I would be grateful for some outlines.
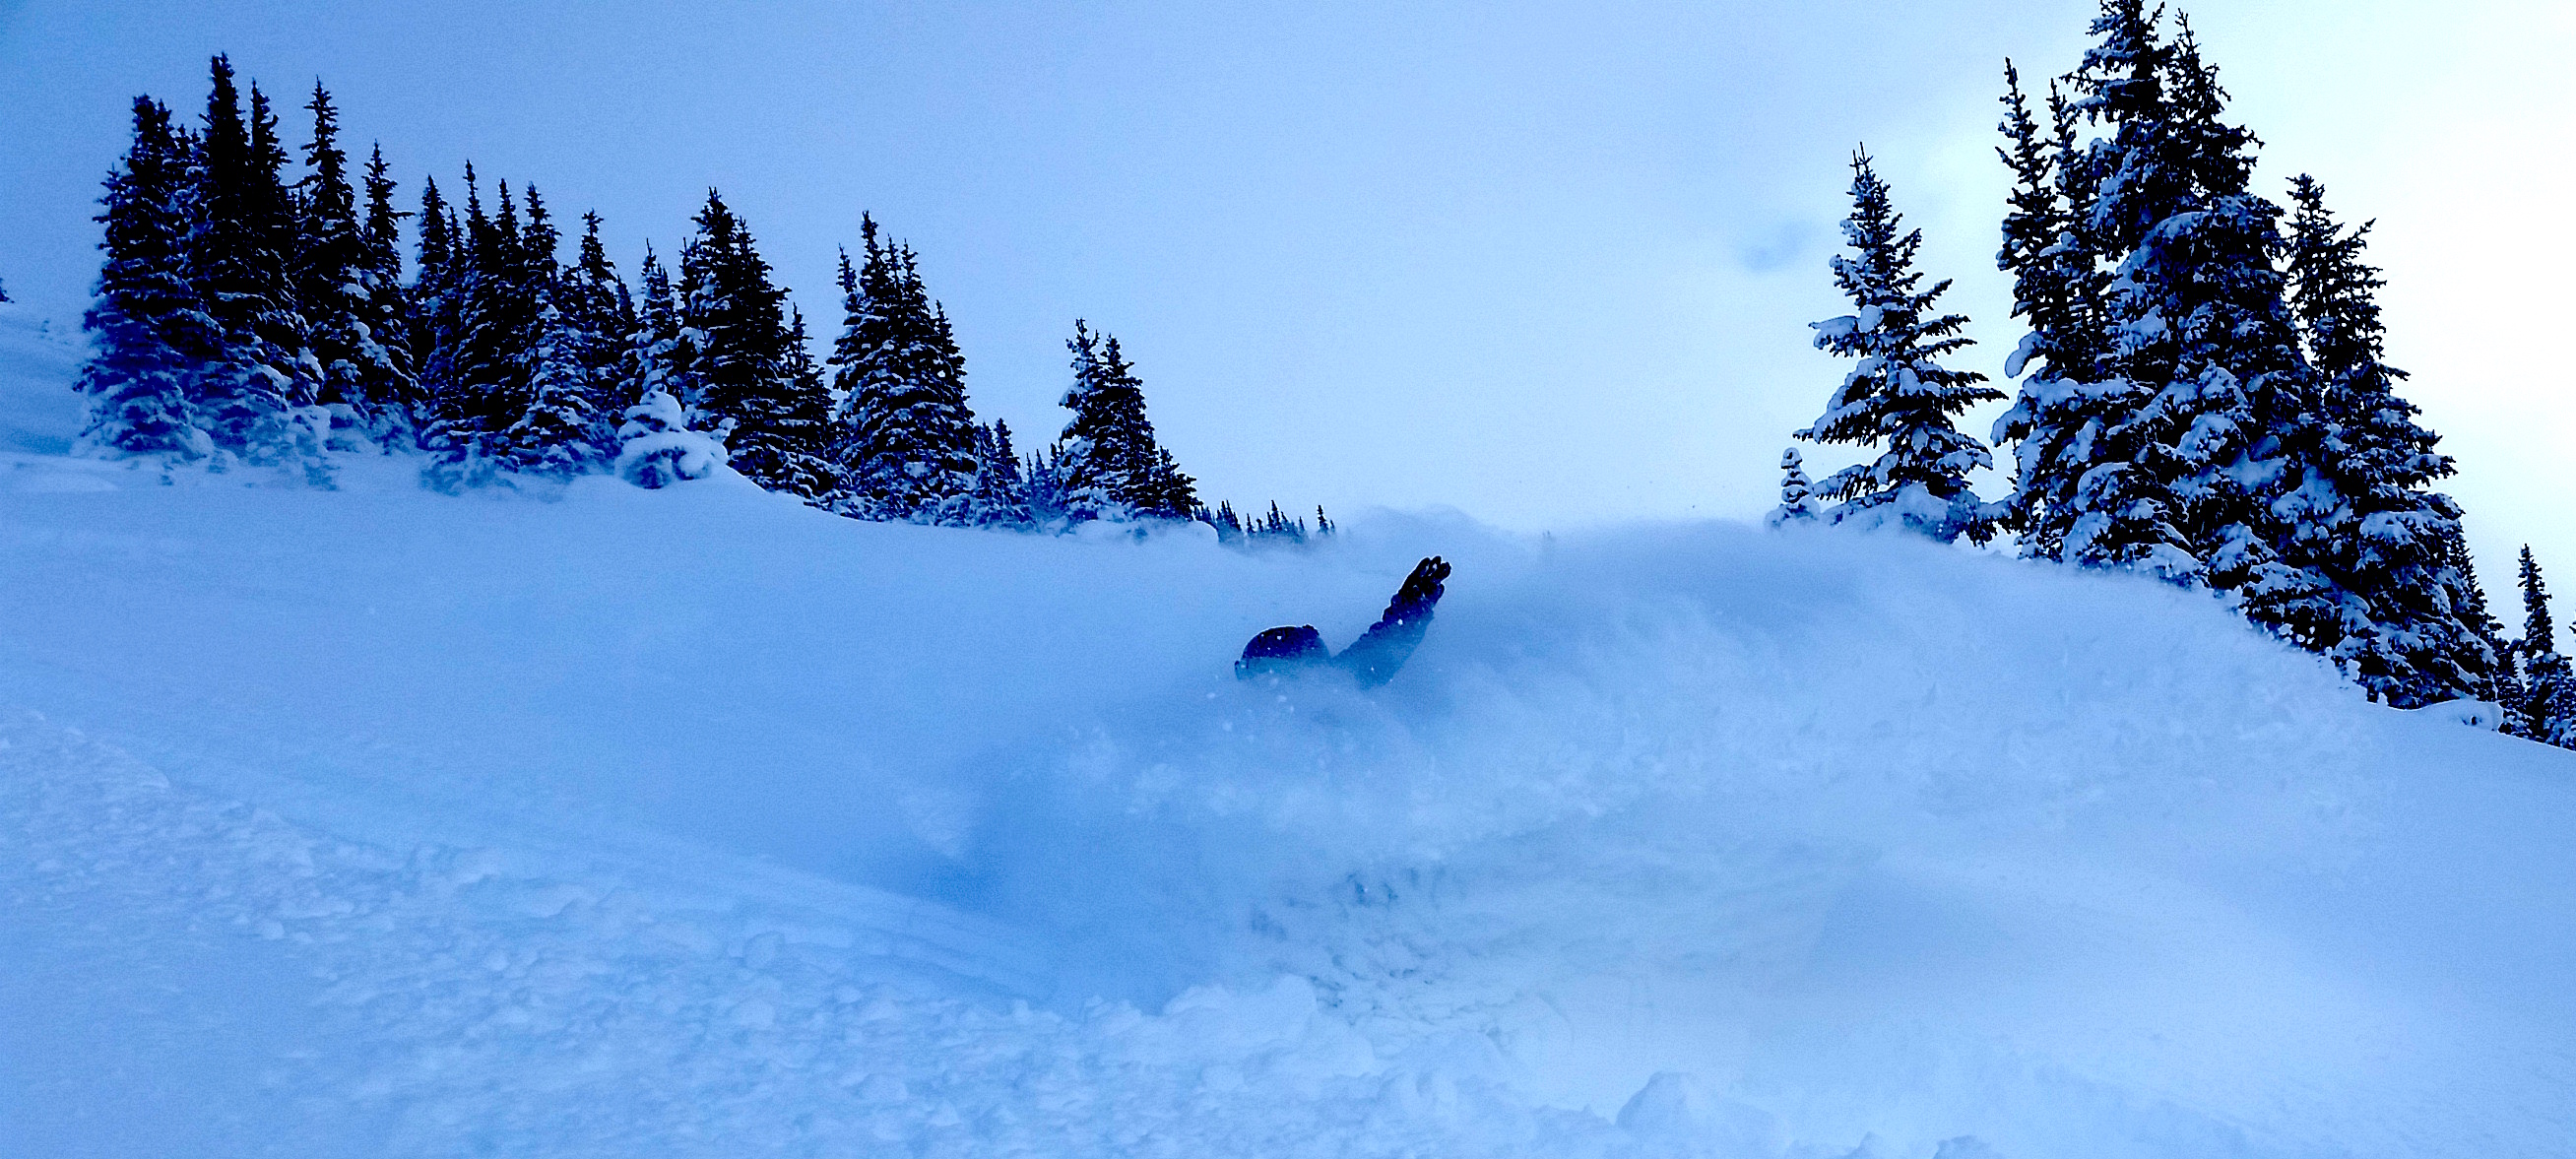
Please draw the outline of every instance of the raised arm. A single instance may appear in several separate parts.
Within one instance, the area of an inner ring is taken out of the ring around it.
[[[1379,621],[1333,661],[1344,668],[1364,687],[1384,685],[1402,666],[1423,638],[1453,568],[1437,556],[1421,560],[1395,595]]]

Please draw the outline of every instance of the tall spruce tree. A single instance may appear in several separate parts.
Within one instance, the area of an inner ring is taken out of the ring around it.
[[[2315,388],[2299,415],[2276,418],[2291,472],[2272,507],[2284,520],[2283,560],[2324,575],[2343,596],[2340,621],[2325,623],[2309,643],[2337,660],[2373,697],[2405,708],[2478,693],[2479,675],[2491,665],[2476,629],[2461,618],[2469,581],[2451,560],[2461,510],[2430,486],[2454,469],[2435,449],[2439,438],[2415,423],[2416,408],[2395,393],[2405,373],[2382,362],[2383,330],[2374,296],[2383,280],[2362,258],[2369,226],[2344,230],[2325,207],[2322,186],[2304,174],[2293,182],[2294,218],[2287,252],[2293,303]]]
[[[556,301],[566,318],[587,344],[580,355],[589,384],[588,403],[598,422],[592,441],[603,448],[613,447],[622,412],[642,395],[631,369],[632,340],[639,323],[632,294],[618,274],[600,236],[600,217],[594,212],[583,214],[584,231],[573,263],[564,271]]]
[[[358,301],[352,312],[364,332],[358,348],[361,383],[371,406],[376,438],[388,449],[416,445],[424,400],[413,356],[411,301],[403,286],[399,238],[401,218],[408,215],[394,208],[392,197],[397,187],[379,148],[372,149],[364,180],[366,207],[359,234],[363,264]]]
[[[635,328],[630,339],[626,375],[633,385],[637,405],[656,392],[667,396],[686,411],[687,401],[698,393],[688,367],[688,345],[681,328],[681,316],[676,291],[664,267],[648,242],[644,259],[640,265]]]
[[[524,259],[518,208],[505,180],[498,184],[498,215],[486,214],[472,165],[466,166],[467,208],[443,275],[453,314],[441,339],[442,377],[427,441],[434,460],[424,469],[424,481],[444,491],[487,483],[509,464],[503,435],[525,413],[530,396],[527,390],[534,308],[523,296]]]
[[[102,213],[104,259],[93,303],[83,318],[95,353],[83,369],[77,386],[88,398],[88,416],[78,445],[91,452],[199,459],[214,452],[214,440],[199,426],[193,399],[201,373],[221,355],[222,333],[204,308],[188,269],[192,151],[185,133],[174,127],[168,107],[145,96],[133,102],[133,141],[121,165],[107,178]]]
[[[462,326],[462,279],[468,264],[460,225],[433,177],[425,179],[418,219],[416,271],[407,296],[410,306],[408,337],[417,383],[414,406],[419,438],[427,447],[437,425],[445,419],[452,403],[456,337]]]
[[[333,443],[344,450],[368,444],[409,427],[403,411],[410,377],[390,347],[376,338],[390,304],[379,268],[391,239],[370,240],[349,176],[346,155],[338,143],[338,115],[327,90],[318,81],[306,109],[314,115],[312,134],[305,151],[306,174],[297,190],[298,236],[293,268],[296,295],[309,326],[309,342],[318,370],[315,401],[330,408]],[[390,214],[390,206],[377,201],[391,194],[378,167],[370,170],[370,215]]]
[[[2044,136],[2021,88],[2017,69],[2007,62],[2006,117],[2000,127],[2009,143],[1998,152],[2015,176],[1997,266],[2013,276],[2014,313],[2029,329],[2005,363],[2005,377],[2021,379],[2012,404],[1993,425],[1992,438],[1998,450],[2010,444],[2014,467],[2011,491],[1995,505],[2004,525],[2019,533],[2019,551],[2028,558],[2063,559],[2066,536],[2082,509],[2075,497],[2089,463],[2091,437],[2108,413],[2105,394],[2091,387],[2104,378],[2100,291],[2107,279],[2098,271],[2084,231],[2092,206],[2087,159],[2076,146],[2077,110],[2054,81],[2048,91],[2049,126]]]
[[[1025,528],[1034,522],[1028,502],[1027,487],[1007,422],[996,420],[992,425],[975,425],[977,470],[967,522],[977,526]]]
[[[305,347],[306,325],[296,309],[290,266],[296,235],[294,209],[281,177],[286,155],[276,136],[276,119],[261,91],[253,84],[247,118],[228,58],[213,57],[196,203],[201,214],[192,245],[191,268],[207,311],[223,333],[223,358],[200,380],[199,421],[220,447],[253,462],[300,466],[317,482],[328,480],[315,417],[303,409],[314,400],[319,370]]]
[[[718,191],[710,189],[706,205],[696,217],[697,235],[683,253],[679,293],[687,362],[697,381],[698,398],[682,400],[720,426],[729,426],[733,466],[758,484],[812,501],[826,498],[834,490],[834,473],[825,455],[829,400],[815,383],[799,383],[788,369],[788,333],[784,294],[769,281],[770,267],[761,259],[745,224],[724,204]]]
[[[917,258],[907,246],[881,241],[872,216],[862,215],[863,260],[855,270],[844,251],[840,269],[845,318],[831,360],[838,403],[833,454],[841,474],[845,510],[865,518],[935,522],[972,522],[979,459],[976,426],[965,396],[963,362],[944,314],[933,305],[919,276]]]
[[[1061,404],[1073,413],[1050,460],[1050,474],[1067,520],[1128,519],[1139,517],[1186,518],[1195,501],[1175,511],[1175,500],[1191,494],[1191,485],[1157,444],[1140,383],[1114,336],[1096,335],[1077,319],[1075,336],[1066,344],[1073,355],[1074,382]]]
[[[2476,681],[2471,694],[2477,699],[2495,703],[2504,711],[2500,729],[2512,735],[2529,735],[2521,714],[2525,697],[2512,646],[2506,637],[2504,625],[2496,618],[2476,574],[2474,561],[2463,535],[2455,524],[2444,546],[2444,561],[2461,578],[2460,619],[2476,640],[2476,649],[2462,653],[2462,665],[2471,668]]]
[[[1982,543],[1992,531],[1986,505],[1968,488],[1967,472],[1993,465],[1985,445],[1954,427],[1951,417],[1980,402],[2004,397],[1977,372],[1944,368],[1939,360],[1972,343],[1960,333],[1968,318],[1935,312],[1935,303],[1951,284],[1947,279],[1922,290],[1923,274],[1912,267],[1922,239],[1919,229],[1907,232],[1865,150],[1853,155],[1852,212],[1842,225],[1852,253],[1832,259],[1835,281],[1858,312],[1815,323],[1817,347],[1857,361],[1814,424],[1796,434],[1804,440],[1886,448],[1874,461],[1842,470],[1824,481],[1820,490],[1841,501],[1825,514],[1835,524],[1901,527],[1947,543],[1964,534]]]
[[[1998,425],[1998,434],[2019,441],[2014,509],[2028,552],[2092,566],[2139,568],[2178,582],[2227,589],[2250,618],[2311,645],[2339,619],[2345,596],[2315,571],[2281,561],[2282,527],[2270,504],[2291,481],[2281,432],[2305,414],[2311,389],[2274,257],[2279,208],[2247,191],[2253,135],[2224,122],[2225,95],[2185,22],[2178,40],[2165,43],[2142,0],[2105,0],[2084,63],[2069,79],[2077,97],[2063,109],[2108,131],[2081,149],[2040,147],[2035,122],[2008,92],[2007,154],[2020,186],[2003,256],[2034,329],[2024,349],[2049,363]],[[2038,155],[2053,154],[2055,196],[2040,193]],[[2034,246],[2060,211],[2067,225],[2054,245]]]
[[[2557,651],[2556,629],[2543,574],[2528,544],[2523,547],[2519,559],[2519,576],[2525,612],[2524,632],[2516,648],[2522,661],[2524,678],[2522,717],[2531,738],[2562,747],[2576,748],[2576,674],[2572,674],[2567,659]]]
[[[494,442],[503,467],[517,474],[562,477],[595,471],[615,456],[598,441],[600,421],[593,407],[595,352],[603,338],[587,330],[557,305],[557,289],[543,286],[537,292],[536,339],[531,357],[529,402],[515,421]]]

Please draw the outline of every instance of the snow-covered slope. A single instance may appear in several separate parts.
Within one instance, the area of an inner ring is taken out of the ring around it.
[[[351,464],[343,493],[157,480],[114,466],[18,453],[0,478],[0,1153],[15,1155],[1222,1155],[2541,1156],[2576,1138],[2576,756],[2360,702],[2323,670],[2186,593],[1893,540],[1679,525],[1523,542],[1450,518],[1376,516],[1316,552],[1239,554],[1196,539],[1066,540],[857,524],[717,480],[650,494],[598,479],[555,497],[439,497],[408,486],[401,463]],[[1255,629],[1311,621],[1338,645],[1364,627],[1415,556],[1441,552],[1459,568],[1427,644],[1389,688],[1236,683],[1227,662]]]

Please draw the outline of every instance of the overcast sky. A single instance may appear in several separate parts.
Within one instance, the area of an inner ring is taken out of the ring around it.
[[[35,309],[75,318],[94,270],[96,183],[120,150],[134,93],[201,111],[206,55],[219,50],[289,106],[319,77],[333,89],[356,147],[380,138],[411,202],[425,173],[534,181],[566,217],[597,208],[630,275],[647,237],[669,253],[710,184],[740,211],[821,336],[838,328],[831,264],[866,209],[921,252],[924,275],[959,327],[975,407],[1034,439],[1060,428],[1066,337],[1076,316],[1118,335],[1140,369],[1158,430],[1209,497],[1335,508],[1452,506],[1507,527],[1560,528],[1639,517],[1754,516],[1774,502],[1777,453],[1844,371],[1808,345],[1806,322],[1844,311],[1828,280],[1851,148],[1865,140],[1983,343],[1964,362],[1995,375],[2016,334],[1992,259],[2005,178],[1991,151],[2003,57],[2041,75],[2074,65],[2093,5],[2075,0],[1739,3],[1207,4],[444,3],[0,3],[0,280]],[[2492,588],[2526,540],[2576,588],[2576,529],[2565,516],[2576,469],[2566,315],[2576,7],[2560,0],[2202,3],[2193,16],[2244,121],[2265,139],[2263,186],[2313,171],[2347,218],[2376,218],[2393,358],[2463,472],[2454,481]]]

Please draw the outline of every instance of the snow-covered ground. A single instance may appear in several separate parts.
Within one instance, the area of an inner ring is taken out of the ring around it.
[[[1318,551],[1238,553],[1195,538],[1055,539],[859,524],[718,480],[652,493],[593,479],[555,496],[438,496],[411,487],[405,463],[350,462],[337,493],[157,476],[63,457],[72,351],[0,310],[0,1151],[0,1155],[1333,1155],[1979,1157],[2566,1155],[2576,1118],[2576,755],[2362,702],[2313,661],[2257,638],[2205,598],[1888,538],[1676,524],[1528,541],[1448,517],[1376,515]],[[1238,684],[1227,663],[1255,629],[1311,621],[1339,645],[1368,623],[1414,558],[1437,551],[1458,566],[1428,643],[1390,687]]]

